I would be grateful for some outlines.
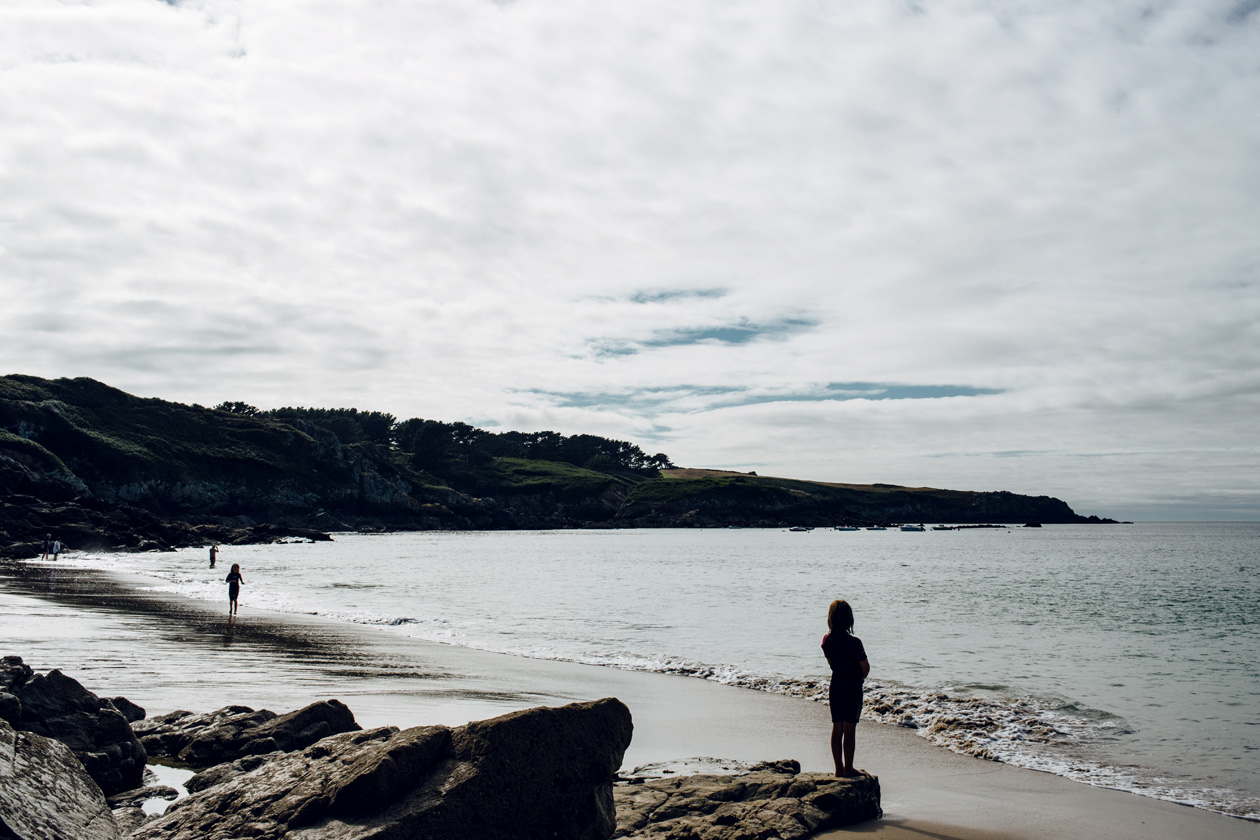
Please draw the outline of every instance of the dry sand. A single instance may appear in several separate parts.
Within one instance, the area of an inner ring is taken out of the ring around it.
[[[134,590],[136,582],[62,570],[57,575],[0,567],[0,654],[19,654],[36,669],[59,668],[102,696],[126,696],[155,714],[182,708],[205,712],[233,702],[285,712],[321,698],[336,697],[350,705],[362,726],[458,724],[527,707],[614,696],[629,705],[636,730],[624,767],[696,757],[754,761],[794,758],[808,771],[831,771],[826,705],[688,678],[515,657],[414,640],[380,628],[352,626],[308,616],[267,614],[244,607],[235,623],[209,605]],[[1102,790],[1046,774],[948,753],[904,729],[863,722],[859,727],[857,764],[880,777],[885,819],[827,833],[832,840],[853,835],[887,838],[994,840],[998,838],[1106,840],[1208,838],[1260,840],[1260,825],[1118,791]]]

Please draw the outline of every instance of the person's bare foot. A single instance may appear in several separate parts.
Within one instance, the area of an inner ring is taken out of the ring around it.
[[[836,777],[850,778],[862,775],[862,771],[849,769],[836,772]]]

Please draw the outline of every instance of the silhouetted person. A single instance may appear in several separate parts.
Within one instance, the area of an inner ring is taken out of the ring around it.
[[[861,771],[854,769],[855,740],[856,726],[859,721],[863,699],[863,683],[869,672],[869,666],[861,639],[852,635],[854,618],[851,606],[845,600],[835,600],[829,607],[827,619],[829,633],[823,637],[822,648],[832,672],[829,690],[829,702],[833,727],[831,745],[837,776],[844,777],[857,776]]]
[[[229,587],[229,614],[233,615],[237,613],[238,605],[237,603],[241,584],[243,584],[243,578],[240,572],[239,564],[233,564],[230,573],[226,576],[225,581]]]
[[[51,534],[47,534],[43,540],[42,547],[41,560],[47,560],[51,551],[52,545],[52,541]]]
[[[209,550],[209,568],[215,568],[216,564],[217,556],[219,550],[217,545],[212,544]]]
[[[58,557],[62,550],[62,545],[59,539],[53,541],[52,548],[52,560],[55,561],[59,558]]]

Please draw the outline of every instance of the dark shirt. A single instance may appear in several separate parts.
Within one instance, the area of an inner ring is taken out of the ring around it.
[[[238,572],[230,572],[225,579],[225,581],[234,586],[238,585],[243,582],[243,576]]]
[[[867,658],[861,640],[854,636],[842,633],[829,633],[823,638],[822,648],[833,673],[833,679],[851,685],[861,686],[864,679],[861,664]]]

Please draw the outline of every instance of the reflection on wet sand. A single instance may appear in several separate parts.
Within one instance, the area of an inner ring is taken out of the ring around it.
[[[32,599],[33,603],[4,610],[10,615],[26,613],[17,632],[10,632],[7,653],[19,654],[38,667],[62,669],[109,696],[121,695],[137,698],[158,713],[187,705],[189,696],[204,698],[200,711],[231,703],[286,710],[314,699],[373,695],[441,702],[444,697],[515,708],[549,701],[549,697],[488,686],[485,675],[441,667],[424,656],[436,648],[371,628],[347,627],[318,617],[261,613],[246,609],[230,617],[207,605],[162,592],[145,591],[146,580],[124,580],[99,571],[68,568],[51,570],[36,564],[0,563],[0,598]],[[57,631],[80,628],[67,639]]]

